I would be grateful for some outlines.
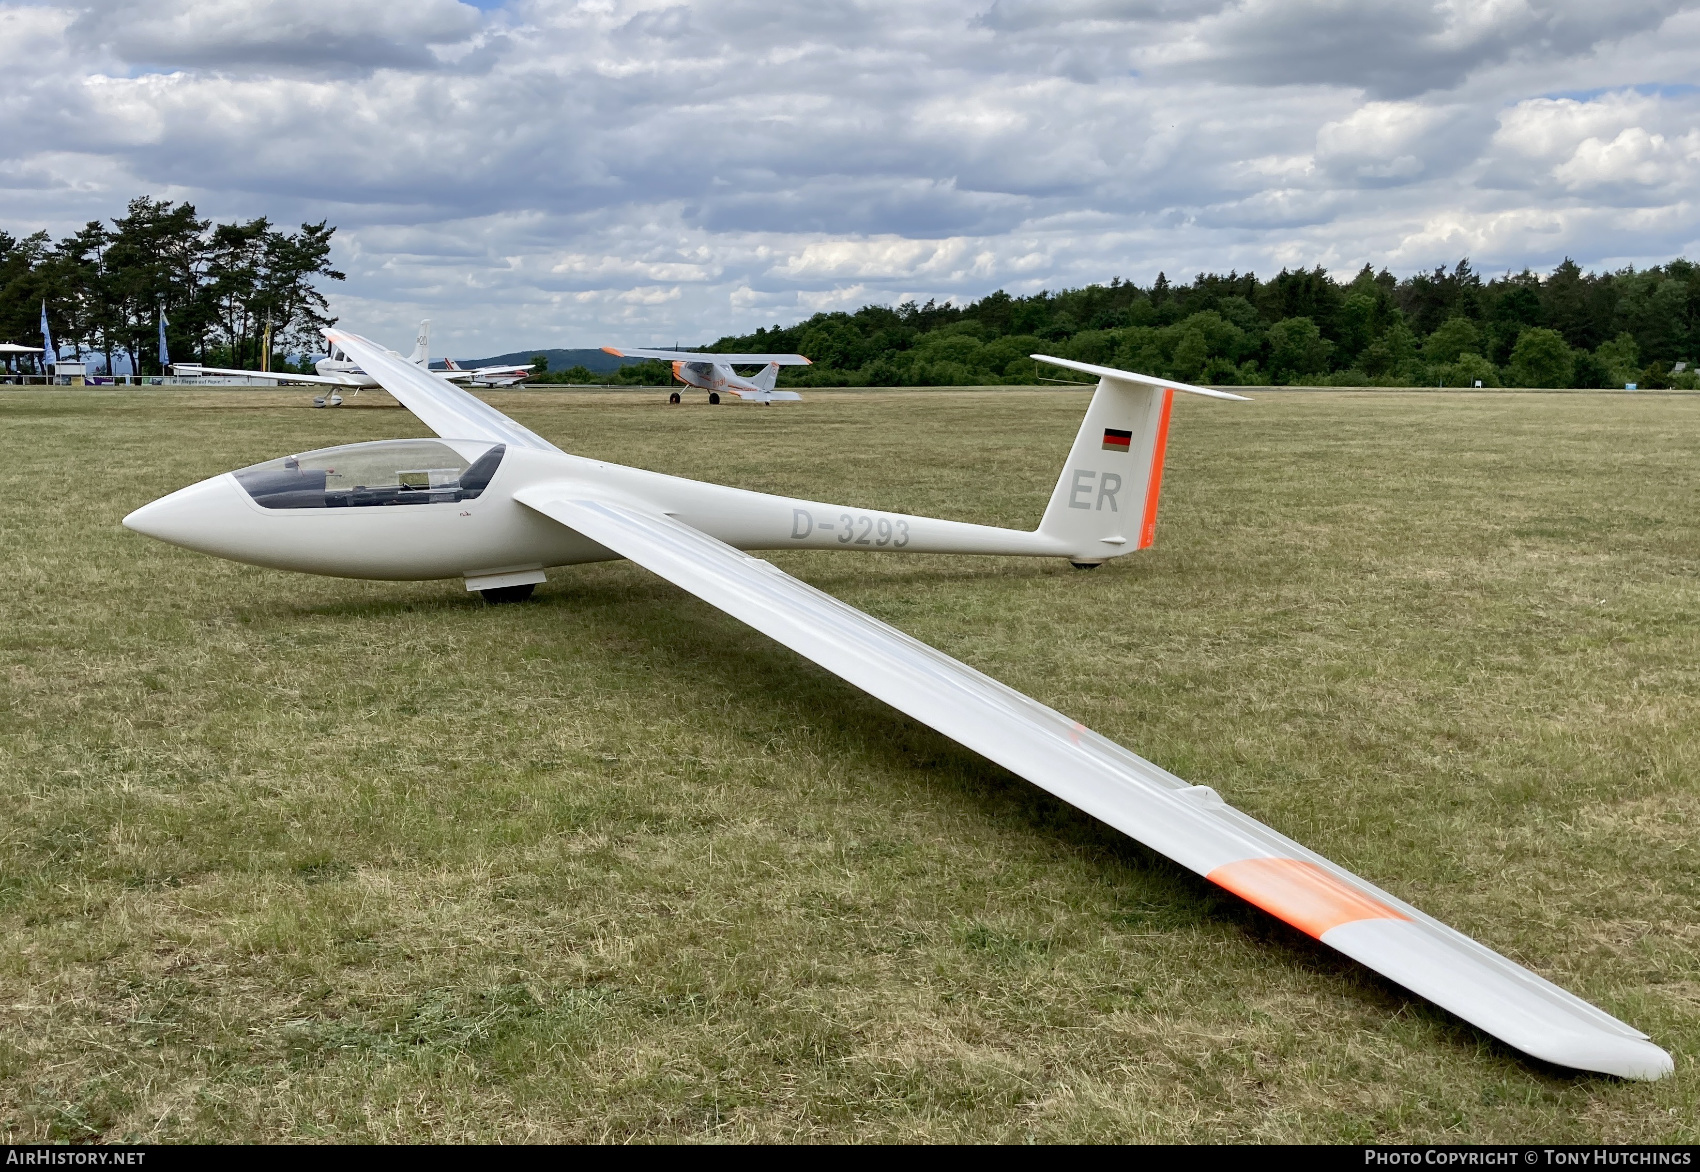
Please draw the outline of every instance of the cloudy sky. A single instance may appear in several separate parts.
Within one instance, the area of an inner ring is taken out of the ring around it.
[[[131,0],[77,4],[0,2],[0,229],[63,233],[141,193],[192,201],[204,215],[337,223],[338,263],[350,276],[332,301],[348,326],[401,342],[421,315],[435,318],[442,349],[469,356],[523,347],[688,342],[874,301],[955,297],[1240,268],[1388,266],[1400,274],[1469,256],[1482,268],[1623,265],[1700,254],[1700,4],[1649,0],[815,0],[811,3],[520,0],[477,7],[446,0]]]

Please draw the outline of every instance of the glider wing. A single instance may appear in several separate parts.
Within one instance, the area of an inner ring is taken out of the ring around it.
[[[297,383],[317,385],[325,385],[345,388],[362,386],[361,380],[353,377],[341,376],[329,376],[206,367],[198,367],[197,373],[231,375],[273,380],[282,383]]]
[[[1673,1069],[1672,1059],[1643,1034],[1226,804],[1210,787],[1190,784],[1019,692],[812,587],[669,516],[608,498],[589,485],[549,484],[520,490],[515,499],[683,588],[895,707],[1526,1053],[1557,1064],[1633,1078],[1657,1078]]]
[[[713,363],[723,365],[812,365],[811,360],[799,354],[723,354],[628,348],[604,346],[602,350],[615,356],[674,361]]]
[[[323,331],[326,338],[356,362],[370,376],[440,437],[459,439],[480,439],[527,448],[559,452],[559,448],[444,378],[393,355],[379,345],[359,335],[332,329]]]

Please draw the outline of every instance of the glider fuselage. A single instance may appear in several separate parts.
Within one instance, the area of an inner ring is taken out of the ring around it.
[[[1041,534],[778,496],[715,485],[561,453],[506,447],[487,486],[471,497],[452,489],[356,486],[341,491],[318,478],[311,489],[272,494],[250,469],[211,477],[138,509],[124,521],[131,529],[201,552],[261,566],[325,575],[385,580],[476,579],[500,572],[610,560],[619,556],[517,502],[516,494],[534,485],[580,482],[670,515],[740,549],[844,549],[870,551],[1069,556],[1078,552]],[[479,441],[404,441],[417,447],[438,444],[446,455],[408,453],[405,463],[448,465],[443,474],[495,450]],[[335,466],[375,455],[391,441],[306,453],[299,460]],[[1093,561],[1122,551],[1092,550]],[[426,480],[429,468],[401,474]]]

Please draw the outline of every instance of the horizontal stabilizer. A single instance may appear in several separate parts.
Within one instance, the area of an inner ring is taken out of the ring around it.
[[[603,346],[602,350],[615,356],[669,361],[704,362],[726,365],[812,365],[811,360],[799,354],[727,354],[629,348]]]
[[[1247,397],[1213,389],[1092,364],[1040,354],[1031,354],[1029,358],[1100,378],[1184,392],[1214,398],[1248,401]]]

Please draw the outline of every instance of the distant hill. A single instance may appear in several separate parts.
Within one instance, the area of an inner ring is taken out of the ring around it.
[[[531,362],[535,355],[541,354],[547,356],[549,372],[564,371],[578,364],[595,373],[608,373],[640,360],[616,357],[598,349],[536,349],[512,352],[491,357],[456,359],[457,364],[466,368],[507,364],[523,364]]]

